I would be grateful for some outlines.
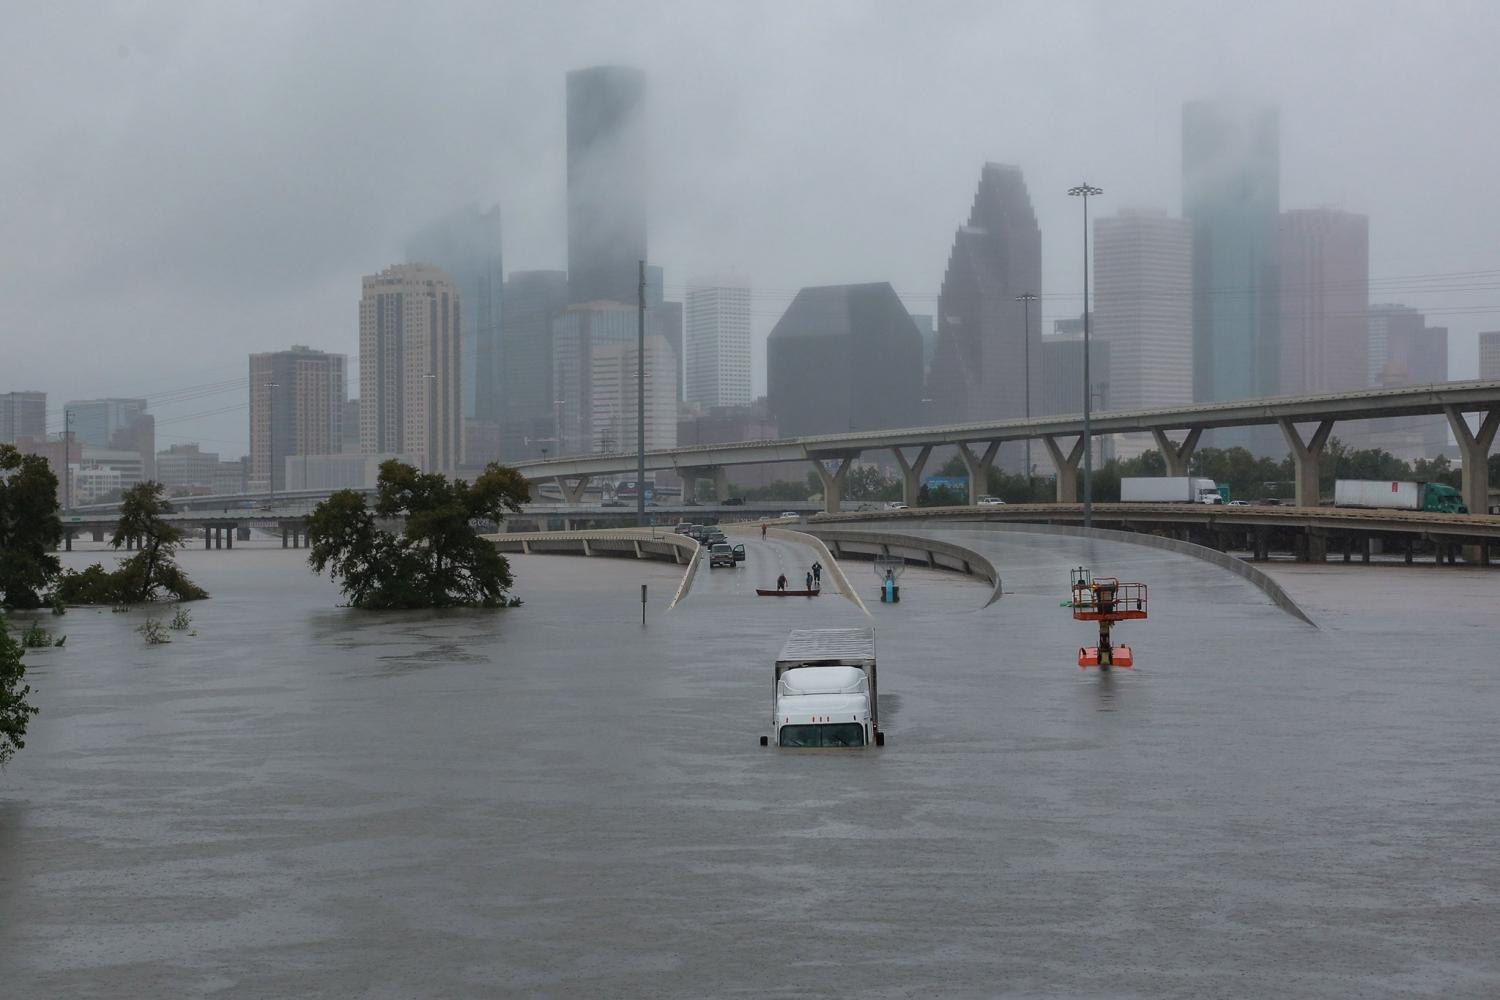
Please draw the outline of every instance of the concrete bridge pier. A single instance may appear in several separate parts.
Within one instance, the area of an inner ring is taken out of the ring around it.
[[[819,479],[823,489],[825,513],[836,513],[840,511],[841,490],[849,469],[853,461],[859,455],[858,451],[850,453],[812,456],[812,466]],[[825,460],[839,462],[837,471],[831,472],[824,465]]]
[[[1187,476],[1190,460],[1196,450],[1203,428],[1197,427],[1189,429],[1183,442],[1179,445],[1172,442],[1167,436],[1165,430],[1153,429],[1151,433],[1160,452],[1165,458],[1168,476],[1177,477]]]
[[[1285,437],[1292,455],[1295,479],[1295,503],[1302,507],[1316,507],[1319,503],[1319,478],[1318,461],[1334,424],[1333,419],[1326,419],[1319,422],[1312,435],[1305,442],[1291,419],[1279,417],[1278,422]]]
[[[65,551],[72,551],[72,549],[74,534],[71,530],[66,530],[64,533],[64,547]]]
[[[203,530],[204,536],[204,549],[209,550],[213,548],[213,537],[215,530],[212,526],[205,525]]]
[[[1042,440],[1047,449],[1056,470],[1056,503],[1077,503],[1079,499],[1078,494],[1078,472],[1083,453],[1083,439],[1081,434],[1065,456],[1054,435],[1043,435]]]
[[[1454,405],[1444,405],[1444,411],[1459,448],[1462,465],[1461,476],[1461,492],[1465,505],[1472,514],[1488,513],[1488,458],[1496,433],[1500,428],[1500,408],[1483,411],[1477,432],[1470,429],[1461,412]]]
[[[554,480],[561,492],[563,497],[567,502],[575,504],[581,503],[588,484],[592,477],[588,476],[569,477],[565,476],[555,476]],[[637,489],[642,488],[638,483]]]
[[[902,501],[911,507],[916,507],[919,497],[922,475],[933,446],[925,445],[919,447],[915,458],[909,461],[902,447],[895,447],[891,449],[902,472]]]
[[[968,473],[969,489],[968,504],[976,505],[980,496],[988,493],[988,471],[992,464],[1001,442],[990,441],[981,457],[977,457],[969,447],[968,443],[960,442],[958,446],[960,456]]]
[[[95,528],[92,532],[92,540],[97,543],[101,543],[105,540],[104,537],[105,533],[103,528]]]

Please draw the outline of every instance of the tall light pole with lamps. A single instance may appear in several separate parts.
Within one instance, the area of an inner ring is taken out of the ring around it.
[[[1031,391],[1032,373],[1029,350],[1030,342],[1029,305],[1039,297],[1034,293],[1028,292],[1017,296],[1016,300],[1023,303],[1023,315],[1025,347],[1024,355],[1025,377],[1025,417],[1029,421],[1031,414]],[[1032,502],[1032,473],[1031,438],[1028,436],[1025,442],[1025,461],[1028,486],[1027,501]]]
[[[1092,476],[1091,411],[1090,346],[1089,271],[1088,242],[1088,197],[1103,195],[1102,190],[1085,182],[1068,190],[1069,196],[1079,196],[1083,198],[1083,253],[1084,275],[1083,283],[1084,297],[1083,381],[1084,397],[1083,423],[1084,499],[1084,527],[1092,527]]]

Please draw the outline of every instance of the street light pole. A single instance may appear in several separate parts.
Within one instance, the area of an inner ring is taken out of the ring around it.
[[[1079,196],[1083,197],[1084,329],[1083,352],[1083,377],[1084,403],[1083,418],[1084,501],[1084,527],[1092,527],[1092,461],[1091,416],[1090,345],[1088,226],[1088,197],[1102,195],[1102,190],[1085,182],[1068,190],[1069,196]]]
[[[639,261],[638,306],[637,403],[638,428],[637,439],[637,478],[636,485],[638,524],[646,525],[645,496],[645,404],[644,365],[646,298],[646,266],[643,259]]]
[[[1029,313],[1029,305],[1039,297],[1034,293],[1028,292],[1017,296],[1017,301],[1023,302],[1025,353],[1025,416],[1028,422],[1031,416],[1031,384],[1032,380],[1029,353],[1030,340]],[[1031,446],[1031,437],[1027,436],[1025,443],[1025,453],[1026,473],[1028,485],[1027,502],[1033,501]]]
[[[64,490],[64,511],[67,512],[71,507],[70,441],[70,435],[71,411],[65,407],[64,454],[63,472]]]
[[[269,382],[264,384],[268,396],[267,405],[268,427],[267,433],[269,454],[268,480],[269,488],[269,505],[274,505],[275,497],[275,488],[274,479],[275,467],[274,404],[274,392],[280,385],[274,382]]]

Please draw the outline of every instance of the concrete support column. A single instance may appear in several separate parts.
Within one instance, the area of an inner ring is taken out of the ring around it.
[[[214,526],[214,536],[215,548],[221,550],[223,547],[223,528],[220,526]]]
[[[1056,470],[1056,503],[1075,503],[1079,502],[1078,491],[1078,469],[1083,453],[1083,440],[1080,436],[1065,456],[1054,435],[1043,435],[1042,440],[1047,449]]]
[[[209,551],[212,547],[212,529],[205,525],[203,530],[204,532],[204,549]]]
[[[695,470],[678,468],[678,475],[682,482],[682,501],[696,500],[697,494],[697,476]]]
[[[960,455],[968,473],[969,489],[968,501],[970,505],[976,505],[980,496],[987,494],[987,475],[1001,442],[990,441],[982,457],[977,457],[969,447],[968,443],[960,442],[958,446]]]
[[[237,529],[238,525],[229,525],[225,530],[226,548],[232,551],[235,533]]]
[[[1175,477],[1187,476],[1190,460],[1196,449],[1203,430],[1201,427],[1189,429],[1183,442],[1179,445],[1173,443],[1167,436],[1165,430],[1153,429],[1151,433],[1166,462],[1167,475]]]
[[[554,478],[560,490],[565,501],[572,503],[581,503],[586,488],[591,478],[590,476],[572,477],[558,476]],[[569,478],[575,478],[577,482],[570,484]],[[637,484],[637,489],[643,489],[643,484]]]
[[[102,528],[95,528],[92,535],[93,541],[97,543],[101,543],[105,540],[104,537],[105,533]]]
[[[823,487],[824,501],[824,510],[828,513],[835,513],[839,511],[842,486],[853,460],[857,457],[858,452],[843,456],[829,456],[840,463],[836,472],[830,473],[820,458],[812,458],[812,465]]]
[[[1459,448],[1462,465],[1461,491],[1465,505],[1472,514],[1488,513],[1488,457],[1497,431],[1500,427],[1500,407],[1483,412],[1478,431],[1471,431],[1461,412],[1455,406],[1446,405],[1444,411]]]
[[[729,497],[729,485],[727,475],[727,468],[721,466],[712,468],[712,487],[714,503],[721,504]]]
[[[891,449],[902,471],[903,487],[902,499],[908,506],[916,507],[921,485],[921,477],[932,450],[932,445],[919,446],[915,459],[908,460],[902,448],[896,447]]]
[[[284,524],[281,528],[281,545],[283,549],[288,548],[289,538],[289,533],[287,528]]]
[[[1297,506],[1308,507],[1317,507],[1319,502],[1319,488],[1318,461],[1334,423],[1331,418],[1320,422],[1310,438],[1305,443],[1292,420],[1281,418],[1277,421],[1286,439],[1292,455],[1295,477],[1295,498]]]
[[[1361,563],[1366,564],[1370,563],[1372,546],[1370,536],[1367,534],[1363,536],[1361,548]]]

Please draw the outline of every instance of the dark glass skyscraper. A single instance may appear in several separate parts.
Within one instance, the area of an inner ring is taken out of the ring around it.
[[[1028,339],[1029,344],[1032,415],[1039,414],[1041,375],[1041,308],[1026,309],[1017,297],[1026,293],[1041,295],[1041,235],[1020,168],[987,162],[984,166],[967,224],[957,230],[939,296],[937,337],[928,380],[928,394],[933,401],[930,422],[963,422],[1024,416],[1026,408]],[[1023,463],[1020,444],[1002,447],[1001,465],[1019,471]]]
[[[501,424],[501,454],[507,461],[539,456],[544,446],[553,454],[559,454],[552,439],[556,438],[553,366],[553,322],[567,305],[567,275],[560,270],[512,271],[505,285],[502,331],[504,414]]]
[[[1279,186],[1279,116],[1275,108],[1227,102],[1197,101],[1184,104],[1182,123],[1183,214],[1193,225],[1194,395],[1198,401],[1222,401],[1277,395],[1280,384],[1280,309],[1278,252]]]
[[[461,407],[465,419],[499,422],[503,406],[501,333],[501,304],[504,279],[499,206],[482,212],[472,205],[430,225],[407,241],[404,252],[408,262],[433,264],[448,276],[458,291],[461,304]]]
[[[770,333],[767,345],[768,401],[782,436],[794,436],[912,426],[917,423],[922,387],[922,346],[919,332],[890,283],[880,283],[802,288]]]
[[[638,262],[647,258],[647,147],[644,114],[645,80],[643,72],[629,67],[599,66],[567,73],[567,168],[569,301],[576,304],[603,300],[634,304],[638,295]]]

